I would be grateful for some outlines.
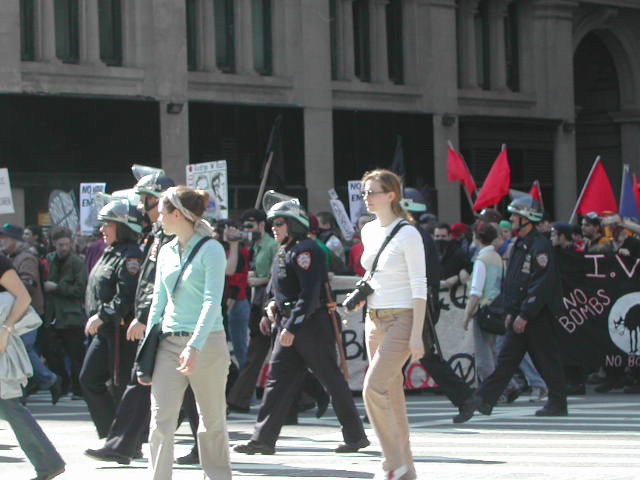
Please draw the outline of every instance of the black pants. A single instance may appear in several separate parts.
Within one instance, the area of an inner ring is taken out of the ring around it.
[[[281,430],[306,376],[307,366],[312,370],[331,396],[333,407],[342,426],[342,432],[345,443],[357,442],[366,436],[349,387],[338,366],[333,328],[328,312],[324,309],[320,309],[306,319],[304,325],[296,334],[293,345],[289,347],[283,347],[279,341],[275,342],[271,359],[271,368],[252,440],[258,441],[268,445],[275,445]]]
[[[82,367],[85,354],[85,335],[82,326],[76,326],[60,329],[50,326],[41,329],[39,333],[39,343],[44,357],[50,370],[62,378],[63,391],[71,390],[73,394],[82,395],[82,390],[79,381],[79,375]],[[71,375],[68,374],[65,362],[65,356],[68,356],[71,362]]]
[[[424,356],[420,361],[424,368],[443,390],[448,399],[452,402],[454,406],[459,407],[472,395],[472,391],[468,384],[457,375],[455,373],[447,362],[443,360],[441,356],[433,353]]]
[[[260,331],[258,326],[262,315],[262,311],[259,307],[252,305],[250,320],[250,336],[247,354],[247,358],[244,367],[240,370],[239,375],[229,392],[227,399],[228,403],[236,407],[243,408],[249,408],[251,398],[256,387],[257,380],[262,370],[263,365],[271,346],[271,337],[263,335]]]
[[[132,458],[139,450],[148,437],[150,417],[150,397],[151,387],[138,384],[136,370],[132,369],[130,381],[125,390],[118,405],[115,416],[104,446]]]
[[[477,394],[487,404],[494,405],[516,371],[525,353],[529,352],[536,368],[544,380],[549,390],[547,405],[562,408],[566,407],[566,385],[563,367],[557,342],[552,327],[553,318],[550,312],[544,309],[539,316],[528,321],[524,333],[516,334],[510,326],[506,333],[506,337],[498,356],[495,371],[478,387]]]
[[[119,373],[118,378],[114,379],[114,367],[116,359],[116,344],[114,328],[103,326],[93,338],[86,354],[80,374],[80,381],[87,406],[98,433],[99,438],[107,437],[111,425],[114,420],[117,406],[129,381],[138,342],[126,340],[126,330],[125,326],[119,326]]]

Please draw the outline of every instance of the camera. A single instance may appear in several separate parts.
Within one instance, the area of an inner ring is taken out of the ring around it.
[[[355,289],[351,292],[350,292],[342,303],[342,306],[351,311],[355,309],[359,303],[366,300],[368,296],[372,294],[374,290],[369,283],[364,280],[360,280],[356,285]]]
[[[227,231],[226,236],[227,241],[243,241],[249,243],[253,241],[255,233],[250,231],[249,232],[234,230],[230,230],[232,231]]]

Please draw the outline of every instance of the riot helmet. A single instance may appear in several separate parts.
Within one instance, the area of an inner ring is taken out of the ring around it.
[[[115,198],[101,208],[98,214],[98,220],[104,222],[109,221],[118,223],[127,227],[137,234],[142,233],[143,223],[143,219],[142,215],[135,206],[131,205],[128,200],[121,198]]]
[[[159,198],[164,191],[173,186],[175,186],[175,182],[163,172],[156,172],[144,176],[138,180],[134,188],[135,192],[140,195],[145,194]]]
[[[265,193],[263,199],[263,208],[267,215],[267,220],[272,220],[277,217],[282,217],[293,220],[299,224],[308,232],[310,225],[309,217],[301,205],[298,199],[271,190]]]
[[[539,223],[543,218],[543,212],[539,201],[529,194],[525,194],[513,199],[511,203],[508,205],[507,209],[509,213],[520,216],[529,220],[534,223]]]
[[[404,209],[412,213],[425,213],[428,209],[426,201],[422,193],[416,189],[409,187],[405,187],[403,194],[403,198],[400,203]]]

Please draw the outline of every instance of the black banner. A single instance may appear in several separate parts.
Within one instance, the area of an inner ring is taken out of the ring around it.
[[[556,326],[562,351],[568,364],[580,364],[594,368],[604,365],[610,367],[640,366],[640,259],[616,254],[594,254],[563,251],[558,253],[558,263],[561,271],[563,283],[563,313],[558,317]]]

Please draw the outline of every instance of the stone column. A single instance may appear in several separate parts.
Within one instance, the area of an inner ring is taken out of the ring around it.
[[[199,64],[204,71],[218,73],[216,54],[215,21],[214,10],[214,2],[210,0],[201,0],[199,7],[200,9],[200,43],[199,56],[200,54]]]
[[[40,0],[38,7],[38,21],[36,22],[39,42],[39,59],[47,62],[56,63],[61,63],[56,54],[56,38],[55,27],[54,4],[54,0]]]
[[[388,72],[388,56],[387,39],[386,16],[386,6],[389,0],[371,0],[370,5],[371,10],[370,21],[370,42],[371,48],[370,52],[371,58],[371,80],[375,83],[390,83]]]
[[[177,2],[173,0],[153,0],[151,12],[153,16],[153,33],[152,37],[154,61],[150,63],[151,67],[147,71],[147,75],[155,80],[155,97],[159,99],[160,134],[161,138],[161,166],[178,183],[185,183],[185,168],[189,161],[188,84],[185,9],[185,2]],[[167,113],[168,103],[177,103],[183,105],[180,113]]]
[[[252,0],[238,0],[234,1],[236,33],[236,52],[238,73],[246,75],[256,75],[256,72],[254,63],[252,9]]]
[[[84,0],[79,2],[80,10],[79,18],[80,28],[80,62],[86,64],[91,64],[96,65],[101,63],[100,53],[99,18],[98,7],[98,0]]]
[[[329,18],[329,2],[318,2],[318,0],[300,0],[301,38],[306,39],[301,44],[301,64],[294,79],[304,108],[305,181],[308,195],[308,207],[310,211],[329,209],[328,190],[334,187],[335,180],[334,173],[331,74],[331,60],[329,23],[321,19]]]
[[[507,7],[511,0],[493,0],[490,4],[489,10],[490,14],[490,73],[491,89],[497,91],[507,91],[506,58],[505,27],[504,23],[507,12]]]
[[[474,18],[477,12],[479,0],[459,0],[458,9],[459,25],[456,25],[456,31],[459,31],[458,39],[460,43],[459,47],[460,51],[460,59],[459,66],[460,70],[461,88],[466,89],[479,89],[478,82],[476,60],[476,52],[475,27]]]
[[[0,17],[0,58],[2,58],[2,62],[0,62],[0,83],[4,92],[11,91],[17,91],[20,89],[21,77],[21,42],[20,19],[20,11],[18,2],[9,2],[3,5],[2,14]]]
[[[336,21],[338,42],[337,40],[339,67],[338,75],[341,80],[352,81],[358,80],[355,74],[354,32],[353,27],[353,0],[339,0],[339,7],[337,13],[338,17]]]
[[[622,159],[622,163],[630,165],[632,171],[640,175],[640,108],[632,115],[627,115],[623,118],[617,119],[620,123]]]
[[[554,175],[554,201],[555,207],[554,218],[558,220],[569,220],[571,213],[577,199],[577,173],[576,148],[575,135],[574,131],[565,131],[562,124],[556,130],[554,141],[554,167],[553,171]]]

